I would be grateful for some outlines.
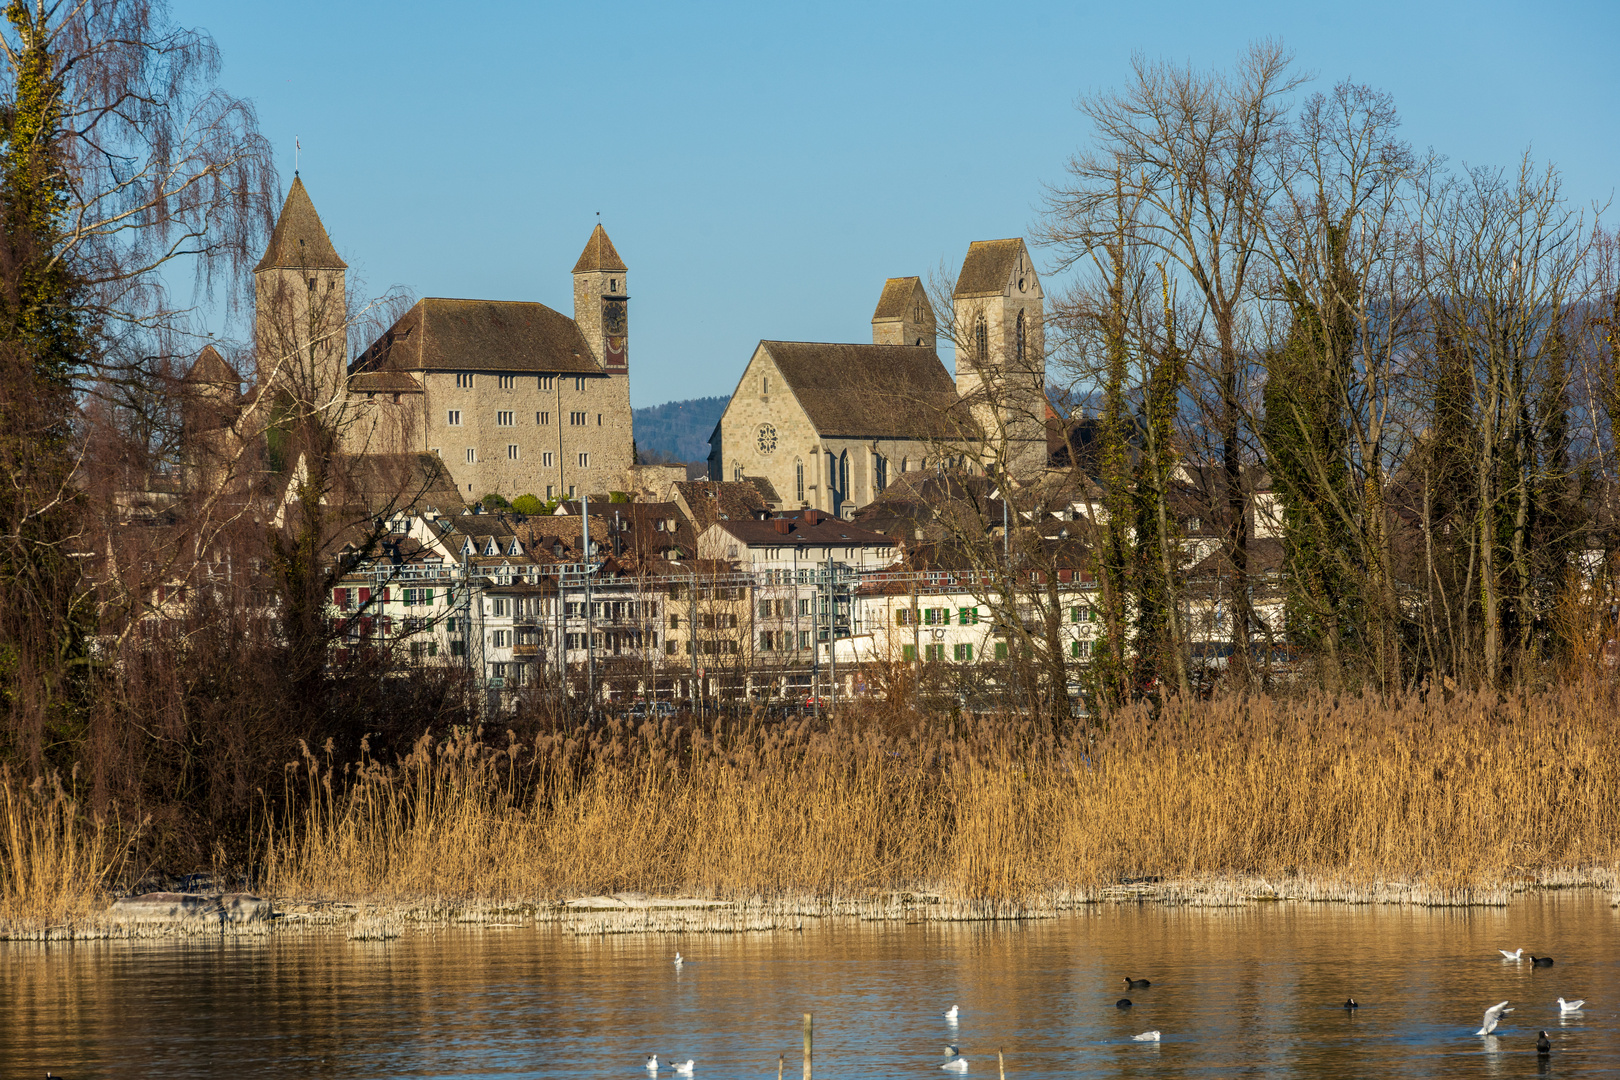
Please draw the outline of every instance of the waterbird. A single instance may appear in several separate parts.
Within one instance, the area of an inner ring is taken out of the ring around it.
[[[1554,959],[1550,957],[1537,957],[1533,955],[1530,958],[1534,967],[1549,967],[1554,965]]]
[[[959,1013],[959,1007],[954,1005],[944,1013],[944,1017],[950,1022],[954,1024],[958,1021]]]
[[[1549,1055],[1551,1050],[1551,1044],[1548,1034],[1545,1030],[1538,1031],[1538,1040],[1536,1046],[1538,1055]]]
[[[1561,997],[1556,1000],[1561,1014],[1568,1014],[1580,1011],[1582,1007],[1585,1003],[1585,999],[1577,999],[1573,1001],[1567,1001]]]
[[[968,1071],[968,1060],[960,1055],[958,1047],[954,1045],[946,1045],[945,1050],[948,1059],[941,1064],[940,1068],[951,1071],[962,1072]]]
[[[645,1064],[647,1070],[655,1075],[658,1071],[659,1065],[656,1054],[652,1054],[647,1056]]]
[[[1503,958],[1507,960],[1518,961],[1522,960],[1524,949],[1522,947],[1511,952],[1500,949],[1498,950],[1501,954]]]
[[[1348,998],[1345,1002],[1343,1007],[1348,1010],[1351,1010],[1359,1008],[1359,1004],[1352,998]]]
[[[1116,1003],[1116,1008],[1123,1009],[1127,1009],[1132,1007],[1132,1001],[1128,998],[1121,998]]]
[[[682,968],[684,960],[681,954],[678,950],[672,964],[677,968]]]
[[[1129,977],[1125,977],[1123,981],[1128,989],[1145,989],[1150,988],[1151,984],[1150,980],[1144,979],[1133,979]]]
[[[1139,1034],[1133,1037],[1134,1041],[1146,1041],[1157,1042],[1161,1040],[1161,1032],[1158,1030],[1151,1030]]]
[[[689,1076],[693,1074],[694,1062],[691,1058],[684,1062],[673,1062],[673,1068],[677,1074]]]
[[[1494,1031],[1499,1021],[1503,1015],[1514,1010],[1508,1007],[1508,1002],[1504,1001],[1487,1009],[1484,1014],[1482,1028],[1475,1034],[1488,1035]]]

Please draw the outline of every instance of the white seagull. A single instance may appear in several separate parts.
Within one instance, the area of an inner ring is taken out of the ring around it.
[[[1582,1007],[1585,1003],[1585,999],[1579,999],[1572,1001],[1567,1001],[1561,997],[1557,999],[1561,1014],[1568,1014],[1580,1011]]]
[[[951,1023],[954,1024],[958,1021],[959,1013],[959,1006],[953,1005],[949,1010],[944,1013],[944,1017]]]
[[[679,1062],[673,1063],[673,1068],[677,1074],[682,1075],[689,1076],[693,1074],[694,1062],[691,1058],[683,1063]]]
[[[1157,1042],[1161,1041],[1161,1032],[1158,1030],[1151,1030],[1139,1034],[1133,1037],[1134,1041]]]
[[[1519,961],[1522,960],[1523,949],[1522,947],[1511,952],[1500,949],[1498,950],[1505,960]]]
[[[1499,1021],[1503,1015],[1514,1010],[1508,1007],[1508,1002],[1504,1001],[1487,1009],[1484,1014],[1482,1028],[1475,1034],[1488,1035],[1495,1030]]]
[[[650,1073],[657,1074],[659,1067],[657,1056],[655,1055],[648,1055],[645,1062],[646,1068]]]
[[[673,964],[676,968],[681,968],[683,965],[683,958],[680,952],[676,952]]]
[[[956,1072],[966,1072],[968,1067],[968,1060],[960,1055],[957,1045],[946,1045],[945,1050],[948,1060],[941,1064],[940,1068]]]

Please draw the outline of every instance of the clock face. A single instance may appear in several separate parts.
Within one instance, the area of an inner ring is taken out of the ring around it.
[[[619,335],[624,333],[626,322],[626,306],[623,300],[606,300],[603,306],[603,320],[604,328],[608,334]]]
[[[758,428],[757,439],[758,450],[763,454],[771,454],[777,447],[777,432],[771,424],[763,424]]]

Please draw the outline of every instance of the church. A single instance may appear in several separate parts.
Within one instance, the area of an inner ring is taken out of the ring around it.
[[[346,264],[338,255],[301,179],[295,177],[255,275],[255,340],[259,385],[340,419],[343,447],[354,454],[431,453],[442,460],[457,492],[470,501],[491,493],[560,498],[619,489],[634,464],[629,390],[627,268],[601,224],[595,226],[573,268],[573,318],[533,301],[422,298],[349,362],[348,339],[353,318],[346,293]],[[186,384],[210,387],[211,417],[220,411],[220,387],[235,381],[235,373],[209,348],[194,363]]]
[[[971,243],[952,291],[949,335],[957,354],[954,378],[938,357],[936,315],[919,277],[888,278],[872,317],[872,344],[759,341],[710,440],[710,478],[766,480],[787,506],[815,507],[843,517],[874,499],[900,474],[942,464],[963,465],[1020,478],[1038,475],[1047,463],[1043,292],[1024,241],[1016,238]]]

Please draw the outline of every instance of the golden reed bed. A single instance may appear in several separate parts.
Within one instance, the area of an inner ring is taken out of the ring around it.
[[[1588,683],[1514,699],[1435,692],[1389,704],[1365,697],[1254,698],[1178,704],[1157,717],[1141,708],[1068,738],[1047,738],[1006,719],[945,720],[904,712],[850,711],[830,722],[611,725],[590,735],[552,734],[495,748],[469,737],[420,745],[403,761],[333,770],[315,753],[289,766],[287,808],[262,830],[253,856],[270,894],[408,905],[422,900],[539,902],[620,891],[779,901],[807,897],[837,902],[921,891],[997,913],[1050,904],[1055,897],[1097,898],[1121,880],[1154,877],[1190,882],[1292,882],[1277,894],[1321,898],[1471,897],[1551,880],[1611,882],[1620,832],[1620,720],[1612,688]],[[113,857],[112,831],[78,821],[64,795],[6,785],[0,920],[63,923],[87,917],[96,906]]]

